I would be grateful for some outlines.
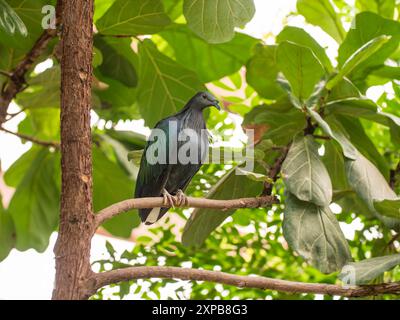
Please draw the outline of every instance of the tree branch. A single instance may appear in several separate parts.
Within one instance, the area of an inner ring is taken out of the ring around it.
[[[31,136],[19,133],[13,132],[0,126],[0,130],[1,130],[9,134],[16,136],[20,138],[34,143],[40,145],[47,147],[53,147],[57,149],[60,148],[60,144],[58,142],[52,141],[44,141]]]
[[[277,180],[279,174],[281,170],[281,167],[288,153],[290,146],[290,144],[286,145],[288,146],[283,147],[281,153],[276,159],[273,165],[269,171],[268,177],[273,181],[271,182],[265,182],[262,194],[262,196],[270,196],[272,193],[272,189],[274,184]]]
[[[206,281],[230,285],[242,288],[252,288],[264,290],[273,290],[291,293],[299,293],[322,294],[333,295],[347,297],[359,297],[374,296],[382,294],[400,294],[400,282],[387,283],[372,285],[350,287],[346,287],[338,285],[311,283],[295,282],[284,280],[261,277],[234,275],[227,273],[213,271],[174,267],[157,267],[131,267],[99,273],[93,275],[92,294],[100,288],[107,285],[131,280],[157,278],[186,280],[197,281]]]
[[[199,198],[187,197],[187,201],[184,207],[197,208],[202,208],[219,209],[223,211],[234,208],[252,208],[265,207],[279,203],[276,197],[270,196],[262,196],[264,197],[250,198],[244,198],[229,200],[218,200]],[[161,207],[170,207],[169,205],[165,205],[163,197],[149,197],[147,198],[143,198],[129,199],[112,205],[100,211],[96,216],[96,222],[98,227],[107,220],[108,220],[119,214],[133,209]],[[174,196],[175,203],[177,203],[176,199]]]
[[[45,50],[49,43],[57,34],[57,29],[46,29],[41,35],[30,50],[14,69],[13,71],[8,74],[9,80],[2,91],[0,97],[0,126],[6,121],[7,111],[9,105],[12,100],[20,92],[25,89],[25,75],[28,71],[33,65],[36,60],[40,57]],[[60,22],[60,5],[61,1],[58,1],[56,10],[57,22],[58,26]]]

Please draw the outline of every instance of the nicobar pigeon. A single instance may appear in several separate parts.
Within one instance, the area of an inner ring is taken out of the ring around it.
[[[178,203],[182,203],[186,198],[183,192],[186,188],[201,166],[208,149],[208,138],[205,121],[203,115],[203,110],[208,107],[214,106],[220,111],[219,101],[209,92],[200,92],[193,96],[189,101],[179,112],[158,122],[152,132],[142,155],[139,171],[136,184],[135,194],[135,198],[164,196],[164,203],[168,203],[173,206],[172,194],[178,198]],[[161,208],[139,209],[140,220],[149,226],[163,217],[170,208]],[[190,150],[189,153],[195,150],[188,161],[186,150]],[[162,137],[165,132],[165,138]]]

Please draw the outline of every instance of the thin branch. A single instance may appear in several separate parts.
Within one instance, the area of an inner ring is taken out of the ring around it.
[[[395,169],[390,170],[390,179],[389,183],[390,187],[394,190],[396,185],[397,180],[397,176],[400,175],[400,160]]]
[[[347,287],[339,285],[297,282],[256,276],[246,276],[236,275],[215,271],[193,269],[176,267],[131,267],[99,273],[93,275],[91,291],[94,293],[100,288],[107,285],[131,280],[157,278],[186,280],[195,281],[206,281],[244,288],[252,288],[264,290],[274,290],[283,292],[294,293],[325,294],[347,297],[359,297],[374,296],[384,294],[400,294],[400,282],[386,283],[374,285]]]
[[[188,197],[184,207],[218,209],[224,211],[234,208],[254,208],[271,206],[273,204],[277,204],[278,202],[277,198],[272,196],[263,196],[265,197],[249,198],[244,198],[229,200],[218,200],[199,198]],[[144,198],[129,199],[112,205],[100,211],[96,216],[96,222],[98,227],[107,220],[108,220],[122,213],[133,209],[144,208],[166,207],[170,207],[170,205],[165,205],[163,197],[150,197]],[[174,196],[175,204],[177,200]]]
[[[262,194],[263,197],[272,195],[272,189],[275,182],[277,181],[279,173],[280,173],[282,164],[286,158],[288,152],[290,147],[290,144],[286,146],[281,148],[281,153],[276,159],[274,163],[269,171],[268,175],[272,182],[265,182]]]
[[[60,148],[60,144],[58,142],[52,141],[44,141],[31,136],[19,133],[13,132],[0,126],[0,130],[1,130],[7,133],[18,137],[24,140],[30,141],[30,142],[47,147],[53,147],[57,149]]]
[[[317,139],[326,140],[331,140],[331,137],[327,136],[319,135],[315,135],[314,133],[313,137]]]
[[[26,87],[25,75],[35,62],[43,53],[47,47],[49,43],[57,34],[57,29],[46,29],[41,35],[35,43],[31,49],[19,63],[9,75],[9,81],[5,85],[1,93],[0,98],[0,125],[2,125],[6,120],[8,106],[18,93],[24,90]],[[57,26],[60,22],[59,11],[59,6],[57,3]],[[61,1],[57,2],[61,4]]]

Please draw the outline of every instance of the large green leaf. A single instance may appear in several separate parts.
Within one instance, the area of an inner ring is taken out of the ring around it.
[[[27,115],[25,119],[19,123],[18,128],[18,132],[32,137],[46,141],[60,141],[60,110],[55,108],[39,108],[25,111],[26,115]]]
[[[11,187],[16,188],[20,183],[31,165],[37,157],[39,152],[40,152],[40,148],[34,148],[36,147],[30,149],[15,161],[7,170],[4,175],[4,180],[7,185]]]
[[[294,139],[287,156],[282,166],[281,173],[287,190],[293,194],[299,199],[304,201],[311,202],[319,206],[328,206],[332,199],[332,184],[328,173],[323,163],[318,154],[319,145],[315,142],[311,136],[298,136]]]
[[[130,41],[119,40],[118,43],[108,41],[102,37],[95,37],[94,42],[95,46],[101,51],[103,58],[102,64],[99,67],[100,72],[105,76],[119,81],[123,84],[128,87],[136,87],[138,79],[137,73],[132,62],[126,58],[121,54],[113,47],[116,45],[120,47],[125,45],[130,52],[131,60],[135,59],[134,56],[136,55],[130,46]]]
[[[191,215],[185,226],[182,237],[182,243],[186,246],[193,246],[197,247],[201,246],[210,233],[221,224],[224,220],[235,212],[235,209],[230,209],[225,211],[209,209],[195,209]],[[219,181],[210,191],[206,197],[210,199],[232,199],[245,197],[256,196],[260,194],[263,184],[252,180],[243,175],[237,175],[235,168],[227,173]]]
[[[265,132],[263,138],[272,140],[275,145],[286,145],[291,141],[294,136],[305,128],[306,125],[305,116],[291,105],[288,100],[280,100],[271,105],[263,105],[255,107],[244,116],[243,127],[252,129],[254,125],[265,126]]]
[[[394,254],[385,256],[372,258],[364,260],[358,262],[354,262],[347,264],[338,277],[347,283],[346,284],[356,285],[360,285],[367,284],[387,271],[391,269],[400,264],[400,254]]]
[[[160,34],[174,50],[176,61],[192,70],[196,72],[200,80],[205,83],[220,79],[237,71],[244,65],[251,56],[252,48],[259,41],[251,37],[237,32],[231,41],[221,44],[210,44],[201,38],[197,36],[189,29],[184,25],[175,25],[163,31]]]
[[[392,19],[394,14],[395,4],[396,6],[396,0],[356,0],[356,7],[361,11],[368,11],[376,13],[386,18]]]
[[[0,195],[0,262],[6,258],[11,250],[15,245],[16,240],[14,223],[11,216],[10,217],[9,213],[3,208],[2,199]]]
[[[358,89],[349,79],[345,78],[344,78],[334,86],[329,92],[327,99],[328,102],[337,100],[341,100],[351,98],[358,98],[360,97],[360,93]]]
[[[315,85],[321,80],[325,73],[324,69],[320,62],[309,48],[301,46],[290,42],[284,41],[279,44],[277,51],[277,64],[279,68],[283,73],[285,77],[289,82],[291,87],[292,93],[301,101],[305,101],[313,93]]]
[[[325,133],[330,137],[339,143],[342,148],[344,156],[352,160],[356,159],[357,155],[357,150],[348,139],[348,138],[343,132],[339,126],[331,120],[329,123],[322,118],[320,114],[313,110],[309,109],[307,111],[311,116],[318,124]]]
[[[26,27],[24,23],[10,6],[4,0],[0,0],[0,12],[2,12],[2,16],[0,18],[0,27],[1,27],[7,32],[11,34],[15,34],[16,31],[20,33],[21,35],[26,36],[27,36],[28,32]]]
[[[28,108],[59,108],[60,104],[60,67],[57,65],[35,76],[32,76],[28,81],[29,87],[25,90],[17,95],[16,101],[21,107]]]
[[[8,5],[14,10],[17,15],[22,21],[28,31],[29,37],[27,37],[21,33],[11,34],[0,28],[0,43],[4,44],[6,47],[21,50],[25,52],[31,49],[33,45],[37,40],[43,31],[42,24],[42,20],[44,16],[42,13],[43,6],[48,5],[54,5],[56,0],[7,0]],[[2,16],[1,20],[3,20]]]
[[[377,212],[384,216],[400,219],[400,198],[396,200],[390,200],[374,201],[374,207]]]
[[[234,27],[241,27],[251,20],[255,12],[255,8],[253,0],[184,0],[183,12],[190,28],[201,37],[211,43],[220,43],[230,41],[234,36]]]
[[[142,1],[132,0],[117,0],[97,22],[96,25],[100,34],[111,35],[129,35],[134,36],[138,35],[153,34],[160,31],[171,22],[168,16],[164,11],[162,1],[158,0],[146,0]]]
[[[138,90],[138,101],[141,113],[147,125],[152,127],[161,119],[175,113],[182,108],[193,95],[204,88],[193,72],[180,65],[171,59],[160,53],[149,39],[139,45],[140,74]]]
[[[400,36],[400,24],[399,22],[383,18],[380,16],[371,12],[362,12],[356,16],[353,28],[350,29],[343,43],[339,48],[339,55],[338,57],[339,67],[342,67],[349,58],[353,54],[369,41],[382,35],[392,36],[390,40],[383,45],[380,49],[360,64],[358,65],[357,69],[363,69],[367,67],[379,66],[398,48]]]
[[[118,81],[110,78],[104,77],[100,72],[96,72],[96,76],[104,83],[106,84],[106,87],[96,88],[93,90],[100,100],[99,106],[95,105],[95,112],[103,119],[110,120],[116,123],[121,120],[129,120],[142,118],[139,112],[136,102],[136,98],[137,92],[136,88],[129,88]]]
[[[330,211],[329,206],[324,207],[320,207],[308,202],[299,201],[295,196],[289,194],[285,202],[285,208],[283,224],[283,234],[290,247],[306,260],[309,263],[324,273],[331,273],[340,270],[351,258],[350,250],[334,214]]]
[[[366,43],[358,49],[344,62],[337,75],[336,75],[326,84],[326,88],[329,90],[339,83],[342,79],[352,72],[356,67],[371,56],[376,52],[386,43],[391,39],[385,35],[381,35],[381,36],[374,38]]]
[[[336,116],[342,126],[345,130],[348,136],[350,141],[356,148],[360,152],[379,168],[380,172],[384,175],[385,178],[388,178],[390,169],[388,165],[387,161],[384,156],[381,155],[371,140],[366,133],[364,128],[361,123],[359,119],[346,117],[347,116]]]
[[[102,150],[98,148],[93,148],[93,205],[96,212],[110,205],[120,201],[132,198],[134,193],[134,181],[130,179],[128,174],[116,163],[112,161],[106,156]],[[140,221],[136,211],[130,211],[114,218],[106,222],[103,227],[113,235],[126,238],[130,237],[132,229],[139,225]]]
[[[382,215],[375,210],[374,205],[374,201],[391,200],[395,200],[399,198],[390,187],[385,179],[378,169],[366,158],[359,153],[355,161],[351,160],[346,160],[345,164],[346,172],[350,186],[368,206],[371,212],[384,223],[387,227],[399,230],[400,228],[400,219],[389,218]]]
[[[32,248],[42,253],[47,247],[50,235],[55,229],[58,223],[59,201],[59,181],[55,180],[60,169],[59,164],[59,154],[51,152],[46,148],[42,148],[36,153],[36,157],[29,164],[29,166],[20,182],[10,203],[8,210],[14,221],[15,225],[17,239],[16,244],[17,249],[23,251]],[[25,169],[26,164],[20,162]],[[25,162],[28,157],[24,157]]]
[[[327,72],[331,72],[333,68],[330,60],[326,53],[326,50],[320,46],[316,40],[307,33],[307,32],[300,28],[291,26],[286,26],[278,35],[276,39],[278,43],[285,41],[289,41],[308,48],[311,49],[316,56],[323,65]]]
[[[342,42],[346,33],[343,27],[341,22],[340,17],[335,11],[330,1],[328,0],[321,0],[317,1],[313,0],[297,0],[297,9],[300,14],[304,16],[307,22],[314,25],[318,26],[327,33],[339,43]]]
[[[276,54],[277,46],[273,45],[264,46],[260,44],[255,47],[253,57],[248,62],[246,68],[246,77],[248,84],[254,88],[262,97],[272,99],[282,96],[285,93],[277,83],[277,78],[279,70],[276,60]]]
[[[400,144],[400,118],[393,114],[379,111],[376,103],[367,99],[349,98],[344,100],[334,101],[330,102],[326,104],[325,111],[326,115],[333,114],[339,114],[353,117],[358,118],[360,117],[386,126],[390,128],[392,141],[395,144]]]

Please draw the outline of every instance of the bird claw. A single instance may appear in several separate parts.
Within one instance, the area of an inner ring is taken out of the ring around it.
[[[163,204],[170,207],[175,208],[174,199],[172,195],[165,189],[164,188],[162,192],[163,198]]]
[[[178,189],[177,193],[176,194],[176,200],[177,200],[176,204],[178,207],[185,206],[188,204],[188,200],[187,197],[181,189]]]

